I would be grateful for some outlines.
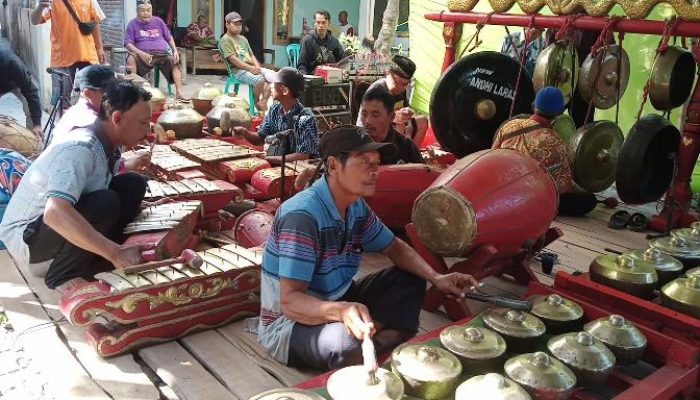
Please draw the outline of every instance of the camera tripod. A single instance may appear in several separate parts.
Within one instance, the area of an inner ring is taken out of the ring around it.
[[[65,79],[72,80],[68,73],[52,68],[47,68],[47,72],[52,75],[56,75],[58,79],[58,83],[59,87],[58,92],[58,97],[51,111],[48,119],[43,129],[45,133],[44,146],[45,149],[49,144],[51,139],[51,135],[54,128],[56,119],[59,114],[62,116],[64,111],[71,106],[70,98],[66,95],[64,87]]]

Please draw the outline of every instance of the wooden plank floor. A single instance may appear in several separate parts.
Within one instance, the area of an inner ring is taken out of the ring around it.
[[[239,321],[220,328],[194,334],[182,339],[152,346],[131,354],[105,360],[101,359],[85,341],[82,330],[60,322],[62,318],[57,307],[58,295],[44,286],[42,281],[15,267],[5,251],[0,253],[0,302],[5,308],[11,322],[20,330],[53,320],[58,326],[23,336],[25,348],[35,349],[36,356],[54,379],[49,383],[57,398],[154,399],[246,399],[263,390],[294,385],[318,374],[314,371],[300,371],[281,365],[264,352],[257,343],[254,335],[246,331],[247,321]],[[585,218],[560,218],[553,224],[564,231],[564,236],[546,249],[559,255],[555,271],[586,271],[595,256],[616,251],[647,247],[645,234],[607,228],[607,221],[614,211],[600,206]],[[493,277],[486,280],[483,290],[488,293],[522,296],[527,288],[516,284],[504,277]],[[363,276],[390,266],[390,261],[381,254],[369,254],[364,257],[359,275]],[[422,311],[420,318],[420,333],[428,332],[449,323],[444,314]],[[538,260],[533,259],[531,267],[540,281],[551,284],[552,277],[542,273]],[[618,209],[642,210],[647,216],[654,213],[653,207],[630,208],[622,204]],[[486,308],[483,303],[468,302],[474,312]]]

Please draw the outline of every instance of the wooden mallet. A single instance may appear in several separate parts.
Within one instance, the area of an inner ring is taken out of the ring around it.
[[[180,263],[184,264],[191,268],[199,268],[203,263],[201,256],[191,249],[184,249],[178,257],[144,263],[123,268],[120,271],[126,274],[136,273],[155,269],[164,266]]]

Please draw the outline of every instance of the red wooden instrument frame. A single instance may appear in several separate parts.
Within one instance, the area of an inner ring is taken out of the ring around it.
[[[697,81],[686,112],[687,118],[682,128],[682,138],[679,144],[677,163],[678,167],[674,183],[667,189],[663,211],[651,218],[650,227],[655,230],[663,232],[677,227],[688,226],[700,218],[697,213],[690,210],[691,195],[690,180],[696,162],[700,153],[700,80]],[[445,28],[455,29],[455,25],[464,23],[532,27],[544,29],[551,28],[560,28],[567,23],[568,16],[521,15],[505,14],[491,14],[471,12],[461,13],[445,12],[425,13],[426,19],[445,23]],[[663,35],[666,24],[662,21],[623,19],[614,23],[610,29],[617,32]],[[605,17],[580,16],[571,21],[571,27],[578,30],[601,31],[610,21]],[[700,23],[681,21],[676,24],[672,34],[687,37],[700,37]],[[455,61],[457,36],[446,36],[446,48],[443,66],[443,72]],[[700,59],[700,50],[694,45],[693,51],[697,63]]]
[[[648,340],[648,346],[644,357],[645,361],[649,361],[658,369],[643,379],[636,379],[626,374],[617,367],[606,382],[606,386],[616,388],[620,391],[613,399],[618,400],[667,400],[680,393],[684,398],[691,398],[695,390],[700,370],[700,351],[697,347],[666,335],[652,328],[643,325],[639,328],[646,336]],[[584,319],[591,320],[609,315],[610,311],[594,305],[600,302],[591,303],[580,300],[576,300],[584,310]],[[312,390],[326,386],[327,381],[333,370],[301,383],[295,387]],[[546,286],[536,281],[531,281],[529,286],[528,295],[545,295],[556,293],[568,297],[566,293]],[[409,342],[416,343],[425,342],[438,338],[444,327],[434,330],[424,335],[414,338]],[[571,399],[580,400],[594,400],[600,398],[584,390],[579,389],[572,394]],[[462,325],[468,323],[472,317],[467,317],[451,325]],[[388,358],[389,354],[384,354],[380,362],[384,362]]]

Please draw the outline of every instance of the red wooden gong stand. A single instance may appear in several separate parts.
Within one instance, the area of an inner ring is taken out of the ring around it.
[[[682,136],[679,146],[677,160],[677,174],[666,193],[663,210],[651,218],[650,227],[657,231],[664,232],[677,227],[685,227],[700,219],[698,214],[690,210],[691,197],[690,180],[696,162],[700,153],[700,87],[697,82],[686,111],[686,120],[682,127]],[[445,23],[443,34],[446,44],[443,71],[455,62],[456,52],[455,45],[459,40],[460,25],[464,23],[532,27],[544,29],[561,27],[568,23],[571,28],[579,30],[602,31],[609,22],[608,17],[599,17],[581,16],[567,22],[568,16],[492,14],[470,12],[464,13],[441,12],[425,14],[426,19]],[[661,21],[622,19],[614,23],[610,29],[617,32],[662,35],[666,26],[665,22]],[[700,37],[700,23],[681,21],[674,26],[673,35],[684,37]],[[692,46],[696,61],[700,60],[700,51],[697,46]]]

